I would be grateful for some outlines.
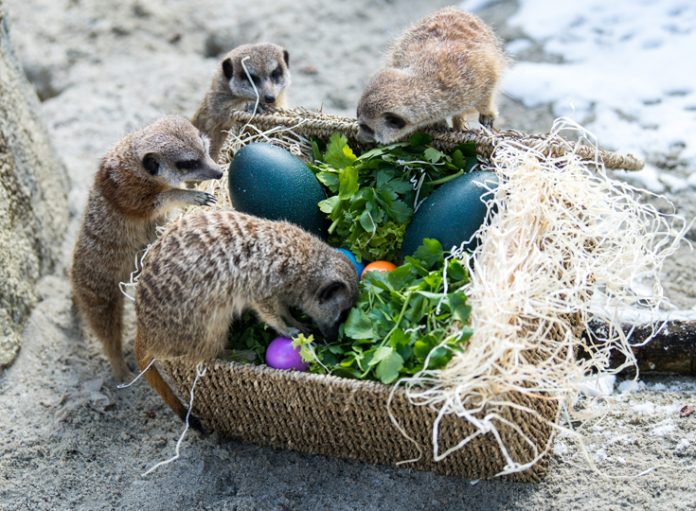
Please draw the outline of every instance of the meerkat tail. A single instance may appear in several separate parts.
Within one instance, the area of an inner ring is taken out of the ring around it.
[[[151,362],[153,358],[151,355],[147,354],[139,333],[137,333],[135,338],[134,349],[136,362],[140,371],[143,371],[143,375],[150,385],[160,396],[167,405],[185,422],[188,414],[188,408],[184,406],[161,375],[154,365],[145,371],[144,370]],[[190,427],[202,434],[206,434],[207,432],[200,421],[195,415],[191,414],[188,418],[188,423]]]

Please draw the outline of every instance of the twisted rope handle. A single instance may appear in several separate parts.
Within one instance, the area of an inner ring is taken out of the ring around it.
[[[432,137],[434,146],[444,150],[449,150],[458,145],[470,142],[475,143],[477,154],[486,161],[491,159],[499,142],[512,139],[519,144],[536,150],[554,157],[560,157],[572,151],[584,160],[601,162],[608,169],[622,169],[632,171],[643,169],[644,162],[631,154],[622,154],[608,151],[566,140],[558,135],[551,137],[547,135],[533,135],[513,130],[499,131],[478,130],[446,131],[427,128],[423,130]],[[230,118],[237,124],[251,123],[259,129],[264,131],[279,126],[289,127],[306,137],[316,136],[322,138],[327,138],[333,133],[339,131],[352,138],[356,138],[358,134],[358,122],[353,119],[300,108],[276,110],[254,115],[244,111],[233,111]]]

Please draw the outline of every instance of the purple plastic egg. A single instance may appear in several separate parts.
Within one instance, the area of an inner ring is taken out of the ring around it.
[[[306,371],[309,366],[301,358],[299,348],[292,348],[292,339],[285,337],[276,337],[268,346],[266,352],[265,359],[268,366],[276,369],[289,370]]]

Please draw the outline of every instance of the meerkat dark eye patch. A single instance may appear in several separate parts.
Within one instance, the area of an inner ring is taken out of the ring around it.
[[[335,281],[330,283],[320,290],[318,298],[319,298],[320,303],[325,303],[330,300],[338,293],[345,289],[345,284],[340,281]]]
[[[253,84],[258,86],[260,83],[260,79],[258,75],[249,73],[248,77],[245,73],[244,76],[244,78],[247,82],[250,79]]]
[[[159,168],[159,163],[154,154],[146,154],[142,160],[143,166],[148,173],[154,176],[158,174]]]
[[[228,58],[222,61],[222,68],[224,76],[229,80],[232,79],[233,75],[233,65],[231,61],[232,60]]]
[[[282,73],[282,69],[279,65],[272,71],[271,76],[271,78],[276,81],[277,81],[282,77],[283,71]]]
[[[359,126],[360,129],[368,134],[373,135],[374,135],[374,130],[367,125],[363,123],[360,123]]]
[[[184,160],[176,162],[176,167],[180,170],[194,170],[200,167],[201,165],[200,161],[198,160]]]
[[[351,308],[347,308],[342,311],[339,317],[338,322],[342,324],[343,322],[344,324],[350,314]]]
[[[406,125],[406,121],[401,117],[395,114],[391,113],[385,113],[384,116],[385,121],[389,127],[396,129],[402,129]]]

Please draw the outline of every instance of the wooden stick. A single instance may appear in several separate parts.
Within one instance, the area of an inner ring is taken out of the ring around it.
[[[632,350],[637,360],[640,374],[675,374],[696,376],[696,321],[674,321],[667,322],[651,341],[641,346],[636,346]],[[628,332],[633,328],[631,339],[632,344],[640,344],[648,338],[652,332],[651,326],[642,326],[624,325],[624,331]],[[590,324],[590,343],[595,335],[601,335],[602,331],[606,326],[598,322]],[[619,367],[625,360],[624,355],[615,351],[611,357],[611,367]],[[622,370],[622,374],[630,375],[636,373],[633,367]]]

